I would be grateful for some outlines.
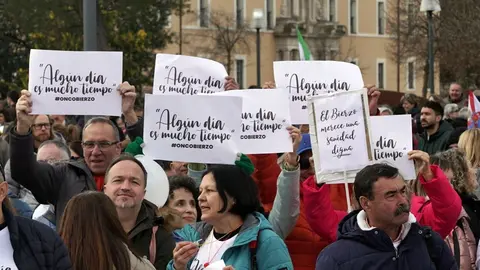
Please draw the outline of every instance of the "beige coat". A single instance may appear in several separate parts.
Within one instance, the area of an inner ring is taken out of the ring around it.
[[[131,269],[132,270],[156,270],[154,266],[145,258],[141,258],[141,259],[138,258],[129,250]]]

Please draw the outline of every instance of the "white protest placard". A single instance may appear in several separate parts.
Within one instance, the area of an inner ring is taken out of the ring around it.
[[[123,52],[89,52],[38,50],[32,49],[30,53],[29,72],[29,89],[32,95],[32,114],[88,115],[106,115],[117,116],[121,115],[121,97],[117,90],[118,86],[122,83],[122,76]]]
[[[408,152],[412,150],[413,146],[412,137],[412,121],[410,115],[395,115],[393,116],[377,116],[371,117],[371,122],[372,146],[375,163],[387,163],[399,169],[400,172],[404,179],[411,180],[416,178],[415,168],[412,160],[408,160]]]
[[[250,89],[246,90],[237,90],[218,93],[215,95],[236,96],[243,98],[242,125],[239,147],[241,153],[248,154],[257,154],[278,153],[291,152],[293,148],[290,136],[287,127],[291,125],[288,97],[287,92],[277,89]]]
[[[187,95],[206,94],[224,91],[224,85],[227,72],[224,66],[220,63],[207,59],[189,56],[165,54],[157,54],[156,57],[153,90],[153,94],[166,94]]]
[[[290,109],[293,124],[309,124],[307,102],[309,97],[327,93],[362,89],[364,86],[362,75],[359,67],[351,63],[334,61],[280,61],[274,63],[274,72],[275,82],[278,88],[287,90],[290,96]]]
[[[315,149],[312,148],[314,155],[316,174],[329,174],[343,172],[360,169],[369,164],[372,159],[371,154],[369,127],[369,112],[367,102],[367,91],[361,90],[328,94],[312,97],[311,101],[314,113],[314,121],[313,125],[315,129],[316,139]]]
[[[143,149],[144,154],[154,159],[199,163],[222,164],[234,164],[238,152],[238,143],[240,139],[242,102],[242,97],[203,95],[186,96],[176,95],[145,95],[144,139],[145,145]]]

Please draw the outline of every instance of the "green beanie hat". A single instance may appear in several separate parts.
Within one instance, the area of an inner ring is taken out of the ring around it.
[[[244,171],[247,175],[251,176],[253,173],[255,169],[253,164],[252,162],[246,155],[242,154],[238,154],[235,163],[236,167],[237,166]]]
[[[143,139],[140,137],[136,137],[136,139],[128,144],[125,150],[125,153],[129,153],[133,155],[134,156],[139,155],[143,155],[143,151],[142,147],[144,144]]]

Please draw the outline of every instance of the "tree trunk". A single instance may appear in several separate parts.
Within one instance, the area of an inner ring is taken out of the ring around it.
[[[231,67],[232,63],[231,56],[231,51],[227,51],[227,70],[228,76],[231,76]]]

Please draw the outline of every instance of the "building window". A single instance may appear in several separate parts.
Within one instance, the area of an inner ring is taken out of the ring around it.
[[[299,60],[299,53],[297,49],[294,49],[290,51],[290,60]]]
[[[407,63],[407,84],[408,90],[415,90],[415,83],[416,79],[415,72],[415,60],[409,60]]]
[[[377,87],[380,89],[384,89],[385,87],[385,66],[384,62],[378,62],[377,65]]]
[[[267,25],[267,29],[273,29],[274,27],[274,17],[275,19],[274,9],[273,4],[274,6],[273,0],[266,0],[266,11],[267,9],[266,15]]]
[[[294,17],[295,15],[295,0],[289,0],[289,5],[290,17]]]
[[[235,60],[236,74],[236,80],[239,85],[239,89],[244,89],[245,74],[244,73],[245,62],[244,59],[237,59]]]
[[[199,0],[200,9],[199,7],[200,13],[200,27],[205,27],[205,28],[209,27],[209,12],[208,1],[210,0]]]
[[[279,50],[277,54],[277,60],[279,61],[283,61],[284,59],[284,52],[283,50]]]
[[[377,14],[378,26],[377,24],[378,30],[378,34],[380,35],[384,35],[385,33],[385,4],[382,0],[381,2],[377,2]]]
[[[408,31],[411,31],[413,27],[413,24],[415,20],[417,10],[416,9],[415,5],[412,0],[408,0],[407,3],[407,13],[408,19],[407,17],[408,23]]]
[[[238,28],[241,28],[244,24],[244,0],[236,0],[236,24]]]
[[[357,0],[350,0],[350,18],[349,22],[350,28],[350,33],[355,34],[357,33]]]
[[[336,17],[336,0],[329,0],[329,21],[334,22],[337,20]]]

